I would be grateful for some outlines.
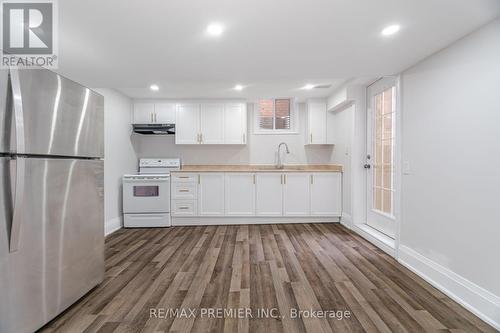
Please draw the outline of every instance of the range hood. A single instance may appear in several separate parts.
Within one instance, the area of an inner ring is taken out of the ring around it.
[[[138,134],[147,135],[174,135],[175,133],[175,124],[134,124],[133,127],[133,132]]]

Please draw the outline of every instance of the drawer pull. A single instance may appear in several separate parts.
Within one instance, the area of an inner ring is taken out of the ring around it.
[[[177,191],[181,192],[189,192],[189,190],[185,189],[181,189]]]
[[[178,178],[185,179],[191,178],[188,176],[178,176]]]
[[[186,206],[182,206],[178,208],[184,210],[186,209],[188,209],[190,208]]]

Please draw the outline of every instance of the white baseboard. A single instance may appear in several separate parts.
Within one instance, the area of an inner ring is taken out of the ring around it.
[[[406,246],[400,245],[399,250],[399,262],[441,291],[458,303],[498,330],[500,330],[500,297],[497,296],[450,270],[431,260],[410,248]]]
[[[172,217],[172,226],[183,226],[206,225],[230,225],[253,224],[273,224],[296,223],[332,223],[341,221],[339,217],[257,217],[253,216],[251,217]]]
[[[346,213],[342,213],[341,220],[340,219],[341,224],[345,226],[346,228],[351,229],[352,229],[352,217],[351,215]]]
[[[117,218],[114,218],[105,222],[105,236],[107,236],[116,231],[122,228],[122,219],[119,217],[115,217]]]
[[[391,256],[395,258],[395,241],[389,237],[379,232],[365,224],[354,224],[351,229],[370,242]]]

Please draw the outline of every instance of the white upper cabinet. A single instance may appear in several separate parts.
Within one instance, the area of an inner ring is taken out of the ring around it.
[[[246,144],[247,138],[247,116],[246,107],[245,103],[225,103],[224,122],[224,140],[226,144]]]
[[[310,215],[310,184],[311,178],[309,173],[287,173],[283,175],[284,179],[283,192],[283,210],[284,216],[306,216]]]
[[[342,209],[342,173],[313,173],[311,176],[311,216],[340,216]]]
[[[255,215],[255,189],[256,175],[251,173],[225,173],[225,216],[251,216]]]
[[[155,111],[154,109],[156,123],[165,124],[170,124],[175,123],[176,109],[176,104],[174,103],[155,103]]]
[[[209,103],[178,103],[175,112],[176,135],[175,144],[246,144],[246,133],[247,129],[246,114],[246,107],[244,103],[207,102]],[[166,105],[164,109],[169,109]]]
[[[146,102],[136,102],[138,103],[134,103],[133,116],[133,123],[136,124],[150,124],[154,123],[154,103]]]
[[[318,101],[314,100],[312,101],[308,101],[307,106],[307,117],[306,144],[327,144],[327,106],[326,101]]]
[[[283,200],[283,196],[282,192],[283,184],[283,175],[279,173],[258,173],[256,176],[256,216],[282,216],[283,206],[282,208]]]
[[[224,199],[225,201],[224,192],[225,191],[224,184],[224,173],[202,173],[198,175],[198,215],[201,216],[224,216],[225,211],[224,208]]]
[[[220,103],[205,103],[201,105],[200,120],[200,138],[199,140],[201,144],[224,144],[224,104]]]
[[[200,104],[177,104],[176,111],[176,120],[175,118],[176,125],[175,144],[198,144],[200,140],[200,134],[199,130],[200,126]]]

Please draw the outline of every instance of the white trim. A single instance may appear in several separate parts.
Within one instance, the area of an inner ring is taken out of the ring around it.
[[[121,217],[116,217],[112,219],[105,222],[105,236],[107,236],[118,230],[122,228],[122,224]]]
[[[380,232],[366,224],[355,224],[352,229],[353,231],[357,233],[362,237],[391,256],[395,257],[395,240],[386,235]]]
[[[340,223],[340,217],[254,217],[226,217],[222,216],[220,217],[172,217],[172,226],[208,225],[230,225],[253,224],[267,224],[300,223]]]
[[[429,259],[410,248],[400,244],[398,261],[455,301],[460,304],[483,320],[500,331],[500,297],[495,295],[454,272]]]
[[[344,212],[342,212],[341,221],[340,219],[341,224],[348,228],[348,229],[352,229],[352,217],[351,215]]]

